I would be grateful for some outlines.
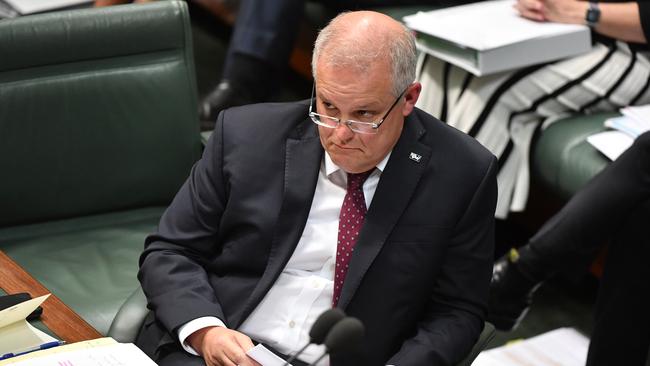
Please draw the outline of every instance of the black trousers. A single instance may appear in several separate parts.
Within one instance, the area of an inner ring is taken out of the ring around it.
[[[647,234],[650,215],[650,200],[646,203],[632,213],[608,247],[604,273],[601,281],[595,313],[595,325],[591,338],[588,355],[587,366],[645,365],[650,345],[650,235]]]
[[[520,262],[522,270],[542,280],[552,272],[592,259],[594,254],[604,243],[609,242],[604,273],[599,290],[595,314],[595,327],[591,337],[587,366],[619,365],[645,365],[650,345],[650,131],[638,137],[630,148],[589,183],[566,204],[563,209],[544,225],[521,252]]]
[[[650,131],[638,137],[630,148],[595,177],[584,187],[554,216],[531,238],[522,253],[521,269],[535,277],[541,279],[548,277],[549,273],[575,266],[579,262],[588,263],[600,247],[614,237],[632,216],[633,212],[650,199]]]

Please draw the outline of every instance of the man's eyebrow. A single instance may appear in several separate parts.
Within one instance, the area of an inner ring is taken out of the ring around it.
[[[356,105],[351,108],[356,111],[360,110],[364,110],[375,111],[381,109],[382,107],[381,103],[378,101],[374,101],[368,103]],[[336,106],[336,103],[333,102],[328,98],[322,95],[323,94],[315,93],[322,103],[327,103]]]

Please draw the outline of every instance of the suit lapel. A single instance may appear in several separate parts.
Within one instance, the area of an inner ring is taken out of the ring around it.
[[[382,174],[372,202],[370,206],[350,263],[339,302],[338,307],[345,309],[362,281],[363,277],[382,248],[388,236],[399,219],[415,191],[417,185],[423,172],[428,164],[432,149],[418,141],[426,131],[415,117],[409,117],[405,122],[402,134],[392,152],[388,163]]]
[[[297,130],[299,136],[287,138],[285,148],[284,185],[282,205],[274,233],[266,269],[261,279],[248,301],[241,322],[249,316],[252,311],[262,299],[276,280],[290,258],[295,249],[304,229],[311,207],[323,154],[323,150],[314,123],[306,122],[301,124]]]

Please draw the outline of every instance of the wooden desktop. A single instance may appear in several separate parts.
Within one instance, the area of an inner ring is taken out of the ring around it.
[[[55,334],[61,340],[71,343],[104,337],[56,296],[53,294],[42,304],[43,312],[41,320],[45,326]],[[33,298],[47,294],[51,292],[35,279],[19,265],[3,252],[0,252],[0,288],[10,294],[24,292],[29,293]]]

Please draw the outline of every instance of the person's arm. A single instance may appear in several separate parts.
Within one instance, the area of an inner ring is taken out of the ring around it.
[[[453,237],[445,253],[445,258],[429,300],[428,308],[421,318],[415,335],[403,343],[401,349],[386,363],[390,365],[454,365],[469,352],[481,333],[487,310],[487,300],[493,261],[494,239],[494,216],[497,194],[496,178],[497,170],[496,158],[492,157],[484,172],[482,180],[473,187],[468,187],[474,194],[463,216],[454,229]]]
[[[650,29],[643,29],[650,23],[650,19],[642,19],[642,15],[647,18],[648,11],[646,3],[629,2],[617,3],[597,2],[601,12],[599,21],[594,30],[598,33],[622,41],[646,44]],[[518,0],[515,7],[523,17],[538,21],[547,21],[574,24],[586,24],[585,16],[589,7],[589,2],[576,0]]]
[[[140,258],[140,269],[138,276],[151,308],[157,318],[169,332],[185,339],[185,346],[189,345],[211,365],[256,365],[253,360],[244,355],[253,345],[249,338],[243,334],[225,327],[216,327],[214,322],[200,328],[196,327],[187,332],[182,332],[183,328],[201,318],[225,319],[219,300],[210,283],[205,267],[220,250],[217,235],[227,196],[227,183],[222,173],[223,135],[223,112],[217,122],[217,127],[206,147],[203,156],[192,169],[190,175],[161,219],[157,233],[146,238],[144,251]]]
[[[196,331],[187,338],[187,342],[204,358],[207,366],[262,366],[246,355],[246,351],[250,349],[254,346],[250,338],[239,332],[220,326],[211,326]]]

